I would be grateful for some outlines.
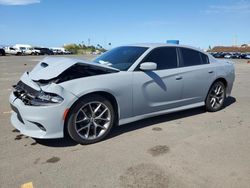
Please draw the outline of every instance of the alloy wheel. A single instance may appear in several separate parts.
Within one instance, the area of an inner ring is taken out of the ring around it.
[[[79,109],[75,117],[76,117],[74,123],[77,134],[82,138],[86,140],[91,140],[96,139],[102,136],[106,131],[109,128],[111,119],[111,114],[110,110],[104,103],[100,102],[89,102]]]
[[[209,95],[209,101],[212,108],[215,109],[220,108],[224,101],[225,97],[225,91],[224,86],[219,83],[215,84],[211,90],[210,94]]]

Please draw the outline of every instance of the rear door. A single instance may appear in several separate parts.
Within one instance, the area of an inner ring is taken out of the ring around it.
[[[215,68],[209,63],[209,59],[207,55],[201,52],[192,49],[181,47],[179,48],[180,62],[180,68],[179,68],[181,75],[183,79],[183,90],[182,94],[183,104],[186,105],[204,101],[206,97],[208,91],[215,77]]]
[[[177,107],[181,105],[181,101],[183,81],[179,75],[178,64],[177,47],[161,47],[152,50],[142,61],[141,63],[146,62],[153,62],[157,64],[157,70],[151,71],[143,71],[138,68],[133,72],[133,105],[134,115],[140,115],[168,109]]]

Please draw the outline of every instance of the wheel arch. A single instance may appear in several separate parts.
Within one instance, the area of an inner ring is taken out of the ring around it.
[[[228,83],[226,79],[222,77],[219,77],[215,79],[210,86],[208,92],[207,90],[207,94],[205,100],[207,99],[209,92],[214,83],[219,82],[217,81],[221,81],[225,86],[226,89],[228,85]]]
[[[217,77],[219,78],[215,79],[213,83],[211,84],[210,89],[212,85],[216,82],[221,81],[225,86],[226,89],[228,85],[228,83],[226,79],[222,77]]]
[[[85,94],[80,97],[72,104],[68,110],[67,114],[64,121],[64,135],[67,134],[68,134],[67,131],[67,124],[69,116],[70,113],[73,108],[78,102],[78,101],[87,96],[94,95],[99,95],[106,98],[106,99],[110,101],[114,109],[115,115],[115,125],[118,125],[119,121],[120,114],[119,105],[115,97],[115,96],[108,92],[104,91],[95,91],[93,92],[92,92]]]

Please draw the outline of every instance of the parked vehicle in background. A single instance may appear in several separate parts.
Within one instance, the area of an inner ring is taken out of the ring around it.
[[[101,55],[92,62],[88,62],[76,59],[48,57],[39,62],[32,71],[25,72],[18,83],[14,86],[14,90],[11,94],[9,100],[12,109],[11,122],[21,133],[31,137],[43,139],[63,137],[67,133],[77,142],[83,144],[89,144],[97,142],[103,139],[116,124],[120,125],[146,118],[202,106],[208,111],[215,112],[223,108],[226,98],[230,95],[235,77],[234,64],[226,60],[219,60],[196,48],[186,46],[169,44],[143,44],[137,45],[124,46],[113,49]]]
[[[62,52],[64,53],[62,54],[69,55],[73,53],[67,50],[66,50]]]
[[[40,54],[38,55],[54,55],[53,51],[47,48],[36,47],[33,49],[38,50],[40,50]]]
[[[229,59],[233,57],[234,56],[230,53],[226,53],[224,56],[224,58]]]
[[[232,53],[232,58],[235,59],[240,59],[241,57],[241,53],[237,52],[233,52],[235,53]]]
[[[208,52],[208,53],[213,56],[218,52]]]
[[[246,54],[244,58],[246,59],[250,59],[250,53],[248,54]]]
[[[242,56],[239,55],[241,54],[237,52],[229,52],[231,53],[227,53],[224,57],[224,58],[231,59],[238,59]]]
[[[5,47],[4,49],[6,54],[13,55],[22,55],[22,51],[16,48],[12,47]]]
[[[37,49],[33,48],[29,48],[30,51],[31,49],[31,55],[40,55],[41,51]]]
[[[59,49],[52,49],[53,53],[56,55],[62,55],[64,53]]]
[[[242,54],[238,52],[211,52],[213,53],[210,53],[213,57],[218,58],[234,59],[237,59],[242,58]]]
[[[213,56],[213,57],[218,58],[224,58],[225,53],[223,52],[216,52],[218,53],[214,53]]]
[[[40,50],[34,49],[31,45],[21,44],[17,44],[13,46],[15,48],[19,50],[21,50],[24,55],[38,55],[40,54]]]
[[[250,59],[250,53],[241,53],[241,56],[239,56],[243,59]]]
[[[247,54],[248,53],[241,53],[240,57],[242,58],[240,59],[245,59],[245,58]]]
[[[54,47],[50,49],[52,50],[54,54],[59,55],[64,55],[62,54],[68,55],[73,53],[67,50],[65,50],[65,48],[58,47]]]
[[[0,56],[5,56],[5,54],[6,54],[4,49],[2,48],[0,48]]]

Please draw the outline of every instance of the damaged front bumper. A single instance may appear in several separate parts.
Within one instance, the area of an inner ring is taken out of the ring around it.
[[[53,104],[44,106],[34,106],[27,102],[28,98],[23,98],[14,94],[15,91],[11,93],[9,100],[11,107],[13,111],[11,115],[11,122],[13,126],[17,129],[23,134],[31,137],[38,138],[60,138],[64,136],[64,114],[70,107],[77,99],[77,97],[57,84],[51,84],[42,88],[42,90],[45,92],[55,93],[56,94],[63,97],[64,100],[60,103]],[[24,86],[31,88],[35,92],[39,92],[39,87],[29,78],[27,72],[22,76],[21,80]]]

